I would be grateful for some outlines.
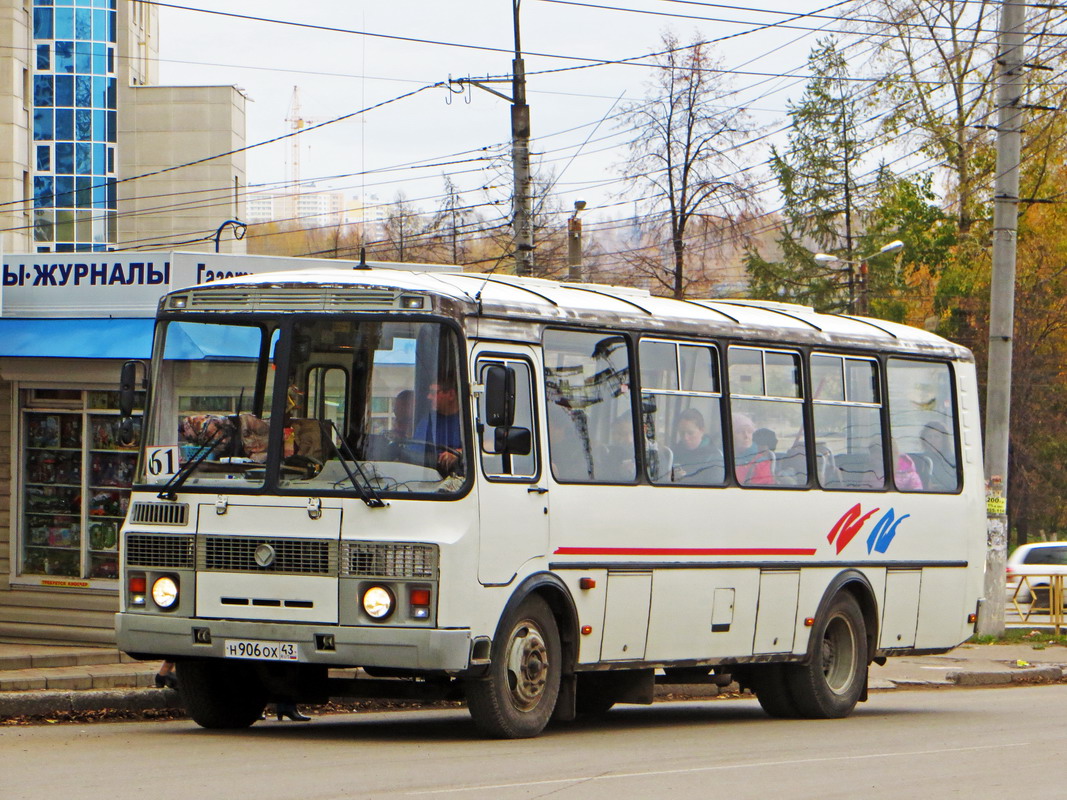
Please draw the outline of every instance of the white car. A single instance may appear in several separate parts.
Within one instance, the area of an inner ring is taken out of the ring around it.
[[[1008,558],[1006,567],[1007,575],[1006,582],[1007,598],[1010,602],[1013,598],[1020,602],[1030,602],[1032,592],[1038,604],[1048,608],[1048,592],[1052,576],[1067,576],[1067,542],[1043,542],[1020,545]],[[1024,577],[1028,579],[1024,582],[1020,579]]]

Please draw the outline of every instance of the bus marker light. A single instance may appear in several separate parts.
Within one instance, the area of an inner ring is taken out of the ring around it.
[[[590,635],[593,630],[592,626],[586,625],[581,628],[581,635]]]
[[[970,613],[967,620],[968,624],[972,624],[976,623],[978,614],[974,613]]]
[[[136,606],[144,606],[146,600],[147,584],[145,575],[140,574],[138,575],[130,575],[128,581],[128,589],[130,597],[130,604]]]
[[[588,577],[582,577],[579,581],[579,585],[580,589],[587,590],[592,589],[596,587],[596,580],[592,578]]]
[[[803,624],[807,627],[811,627],[814,625],[815,619],[814,617],[806,617]]]

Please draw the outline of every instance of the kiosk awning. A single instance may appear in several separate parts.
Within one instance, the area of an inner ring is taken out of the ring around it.
[[[40,318],[36,319],[0,319],[0,357],[115,359],[145,359],[150,358],[155,320],[151,318],[68,319]]]

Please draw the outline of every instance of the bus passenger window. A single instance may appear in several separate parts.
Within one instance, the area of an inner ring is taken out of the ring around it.
[[[793,352],[742,347],[732,347],[728,350],[735,478],[743,486],[806,486],[808,482],[807,449],[804,426],[800,355]]]
[[[884,462],[881,423],[881,396],[877,361],[816,352],[810,359],[812,383],[816,465],[816,477],[820,487],[826,489],[880,489],[884,487]]]
[[[531,376],[529,364],[525,360],[495,359],[478,362],[479,380],[484,383],[484,375],[486,368],[493,364],[512,368],[515,378],[515,399],[513,427],[525,429],[531,433],[531,441],[535,444],[530,452],[522,454],[515,453],[499,454],[494,451],[497,428],[487,423],[483,397],[478,400],[478,418],[482,441],[481,458],[484,474],[491,479],[512,478],[531,478],[537,474],[536,442],[537,438],[534,423]]]
[[[646,474],[652,483],[667,485],[711,486],[723,484],[725,471],[722,447],[720,382],[718,352],[714,347],[649,339],[643,339],[639,347]]]
[[[544,337],[545,382],[550,463],[554,477],[561,482],[605,482],[628,483],[636,479],[636,457],[627,341],[621,336],[586,332],[548,330]]]
[[[891,435],[898,452],[895,458],[897,488],[903,491],[941,492],[948,493],[957,491],[960,485],[958,468],[955,403],[952,385],[953,376],[949,364],[894,358],[888,361],[887,376]]]

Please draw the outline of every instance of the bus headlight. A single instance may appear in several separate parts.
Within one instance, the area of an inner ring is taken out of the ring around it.
[[[174,606],[178,599],[178,585],[174,578],[168,576],[164,576],[159,578],[153,583],[151,593],[153,601],[159,608],[168,609]]]
[[[383,586],[371,586],[365,590],[362,600],[363,610],[372,618],[378,620],[386,619],[392,611],[394,606],[394,599],[392,593]]]

